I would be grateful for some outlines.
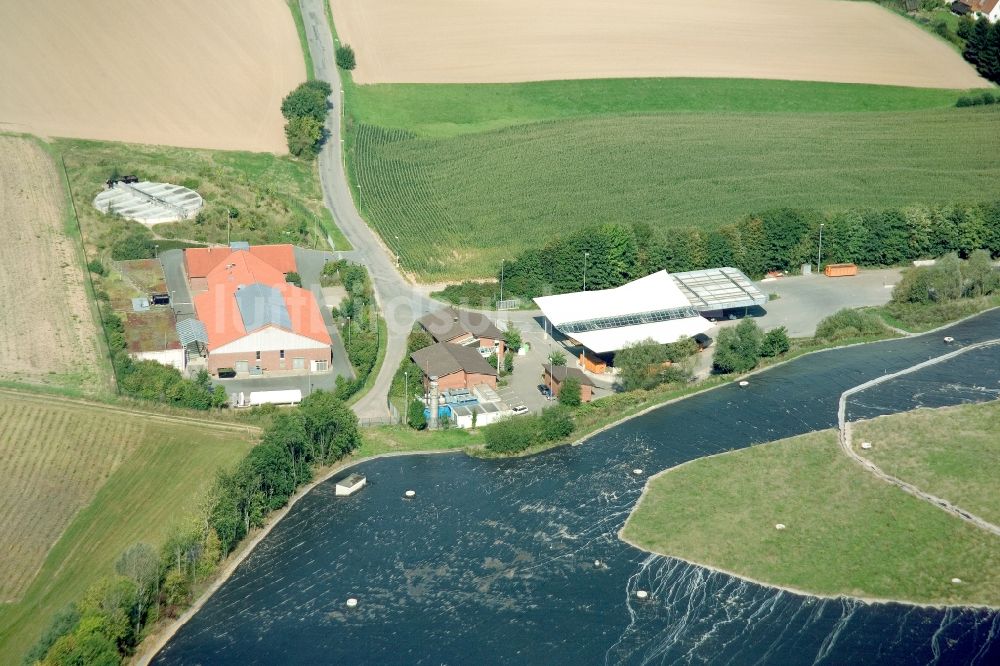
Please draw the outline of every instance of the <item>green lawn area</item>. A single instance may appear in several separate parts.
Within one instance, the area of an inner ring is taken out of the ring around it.
[[[899,111],[952,107],[961,91],[858,84],[721,78],[628,78],[622,79],[567,80],[505,84],[386,84],[357,86],[345,81],[346,111],[352,121],[389,128],[404,129],[421,136],[445,137],[540,121],[608,115],[692,112],[760,113],[764,112],[819,113],[870,111]]]
[[[920,603],[1000,605],[1000,539],[873,477],[839,450],[835,430],[818,432],[692,462],[667,472],[650,482],[648,491],[623,528],[623,537],[648,550],[711,566],[774,585],[786,586],[819,594],[907,600]],[[786,524],[786,530],[776,530],[776,523]],[[949,582],[957,576],[962,584]]]
[[[81,596],[90,583],[113,572],[114,561],[127,546],[140,540],[159,546],[170,529],[189,517],[219,468],[234,465],[251,446],[247,427],[211,427],[188,422],[168,422],[141,412],[130,413],[79,402],[70,403],[72,416],[61,415],[67,408],[66,404],[45,419],[45,401],[54,399],[23,395],[18,417],[40,429],[62,429],[52,446],[79,446],[81,463],[75,465],[72,479],[59,476],[51,463],[53,454],[42,452],[26,454],[29,459],[38,458],[38,464],[20,464],[15,460],[0,461],[4,478],[20,487],[47,490],[9,499],[24,512],[44,513],[46,501],[58,501],[67,491],[54,489],[83,482],[78,476],[111,474],[75,515],[47,553],[30,585],[18,602],[0,605],[0,664],[17,664],[57,610]],[[101,454],[101,436],[127,443],[114,461],[110,443]],[[38,437],[49,430],[36,430]],[[78,424],[68,430],[65,423]],[[41,417],[32,416],[41,409]]]
[[[496,121],[505,127],[451,136],[417,136],[427,125],[391,130],[377,124],[400,120],[413,109],[375,113],[363,123],[349,122],[349,160],[363,215],[401,259],[403,268],[430,282],[494,276],[502,260],[584,225],[608,222],[646,222],[663,233],[678,226],[709,228],[738,221],[752,212],[784,206],[825,210],[979,201],[993,192],[1000,173],[1000,134],[983,131],[1000,123],[1000,108],[926,108],[921,110],[808,112],[715,110],[608,115],[604,112],[534,123],[545,114],[524,112],[516,98],[509,101],[512,111]],[[490,107],[480,112],[502,114],[504,110]],[[513,118],[526,124],[510,125]]]
[[[466,447],[482,444],[481,432],[471,432],[457,428],[434,431],[417,431],[405,426],[391,426],[362,429],[362,445],[351,456],[360,458],[389,453],[423,452],[430,451],[460,450]]]
[[[1000,524],[1000,480],[996,463],[1000,458],[1000,400],[987,403],[937,409],[920,409],[907,414],[882,417],[854,425],[852,438],[856,447],[862,441],[870,441],[874,446],[869,450],[857,452],[873,461],[889,474],[909,482],[930,493],[943,498],[995,524]]]
[[[306,247],[329,248],[323,238],[324,232],[332,237],[337,249],[350,249],[349,245],[336,226],[323,201],[316,165],[285,156],[233,151],[218,151],[65,139],[58,139],[52,148],[65,165],[76,209],[90,256],[104,256],[111,242],[136,223],[101,214],[90,203],[116,169],[119,174],[134,174],[143,179],[175,183],[195,189],[206,200],[202,212],[193,220],[157,225],[154,232],[162,238],[203,243],[226,243],[228,238],[256,243],[292,243]],[[183,244],[169,240],[162,243],[162,249]]]

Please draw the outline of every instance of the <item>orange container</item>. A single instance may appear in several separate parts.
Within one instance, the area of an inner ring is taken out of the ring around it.
[[[603,374],[607,369],[607,364],[601,359],[595,356],[590,355],[584,351],[580,353],[579,359],[581,367],[587,371],[597,374]]]
[[[858,268],[854,263],[841,263],[839,264],[829,264],[825,266],[824,270],[825,276],[832,277],[853,276],[857,274]]]

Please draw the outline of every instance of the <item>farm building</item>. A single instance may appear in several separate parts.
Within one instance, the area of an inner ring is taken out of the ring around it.
[[[983,17],[987,18],[990,22],[994,22],[1000,21],[1000,0],[964,0],[964,4],[968,5],[973,15],[978,18]]]
[[[150,360],[174,367],[183,372],[186,367],[186,356],[176,330],[176,319],[173,311],[167,308],[149,309],[148,304],[145,309],[127,313],[125,319],[126,348],[130,357],[136,360]]]
[[[216,374],[220,368],[233,368],[238,373],[258,373],[276,371],[326,371],[330,369],[332,341],[313,293],[285,282],[285,274],[295,267],[291,246],[259,246],[255,248],[228,250],[225,256],[216,252],[185,250],[185,263],[192,280],[203,280],[203,289],[195,291],[193,299],[197,319],[203,324],[209,371]]]
[[[742,272],[729,267],[672,274],[662,270],[616,288],[539,297],[535,300],[551,326],[582,347],[581,357],[594,372],[603,370],[604,362],[598,355],[610,354],[638,341],[649,339],[665,344],[707,332],[713,325],[706,317],[721,316],[726,310],[743,309],[763,305],[769,299]]]
[[[554,397],[558,397],[563,383],[568,378],[574,378],[579,382],[581,390],[581,401],[585,403],[593,401],[593,390],[596,384],[580,369],[557,365],[544,364],[542,378],[544,385],[548,387]]]
[[[474,347],[442,342],[414,352],[411,357],[423,373],[425,390],[429,390],[430,378],[437,377],[439,390],[443,391],[456,388],[469,389],[484,384],[492,388],[496,388],[497,372]]]
[[[245,251],[264,262],[284,275],[297,270],[293,245],[287,244],[252,246],[244,242],[234,242],[227,246],[200,248],[189,248],[184,250],[184,267],[193,293],[200,292],[208,288],[207,278],[209,274],[236,251]]]
[[[478,313],[459,310],[451,306],[426,315],[417,321],[430,334],[434,341],[440,343],[444,342],[466,346],[476,346],[484,357],[494,353],[502,356],[503,334],[486,315]]]

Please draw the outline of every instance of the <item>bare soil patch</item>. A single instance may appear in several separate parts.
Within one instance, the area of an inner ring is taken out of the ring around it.
[[[86,389],[99,387],[97,332],[84,287],[85,276],[74,243],[64,232],[64,191],[52,159],[34,141],[0,135],[0,284],[0,379],[36,383],[70,385]]]
[[[280,105],[281,98],[305,78],[303,58],[292,17],[283,0],[138,0],[109,4],[101,0],[36,0],[0,3],[0,129],[46,135],[181,146],[286,153]]]
[[[949,45],[873,3],[830,0],[754,0],[716,5],[680,0],[545,0],[429,0],[402,3],[395,0],[330,0],[340,38],[354,47],[358,56],[354,78],[357,83],[464,83],[631,77],[729,77],[887,84],[921,87],[966,88],[989,86]]]

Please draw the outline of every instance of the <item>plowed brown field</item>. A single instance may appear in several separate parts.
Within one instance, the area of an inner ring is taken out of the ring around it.
[[[132,0],[110,3],[104,0],[0,1],[0,129],[46,135],[192,147],[286,152],[280,108],[281,98],[306,77],[303,59],[292,16],[283,0]]]
[[[730,3],[705,3],[686,0],[423,0],[411,3],[394,0],[330,0],[340,39],[354,46],[358,64],[353,76],[358,83],[498,82],[617,77],[731,77],[887,84],[921,87],[968,88],[988,86],[949,45],[873,3],[830,0],[746,0]]]
[[[87,390],[101,390],[97,348],[97,333],[84,288],[84,273],[73,242],[63,231],[65,193],[52,160],[34,141],[0,135],[0,379],[75,386]]]

